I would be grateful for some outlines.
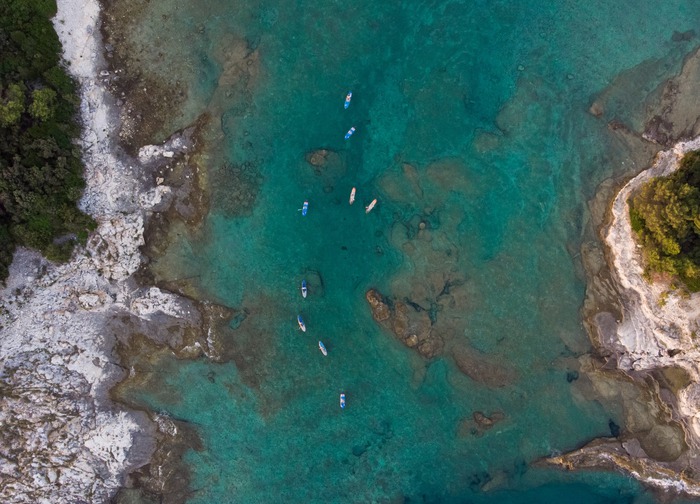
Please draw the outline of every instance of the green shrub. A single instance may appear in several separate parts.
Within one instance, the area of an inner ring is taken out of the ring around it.
[[[10,84],[7,89],[0,89],[0,95],[3,99],[0,103],[0,127],[4,128],[14,126],[18,124],[25,110],[25,99],[24,92],[18,84]]]
[[[642,219],[638,213],[630,204],[630,210],[629,210],[631,226],[633,230],[638,233],[643,229],[644,224]]]
[[[32,102],[29,108],[29,112],[32,118],[39,121],[46,121],[52,118],[55,114],[55,103],[57,95],[53,89],[49,88],[44,88],[42,89],[37,89],[32,92]]]

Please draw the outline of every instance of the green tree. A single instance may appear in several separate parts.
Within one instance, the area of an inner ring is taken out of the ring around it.
[[[5,127],[13,126],[18,124],[21,117],[25,110],[25,98],[24,93],[20,85],[16,84],[10,84],[7,89],[2,92],[3,98],[2,103],[0,103],[0,126]]]
[[[629,200],[631,225],[640,239],[646,261],[647,273],[658,272],[677,276],[693,291],[700,290],[700,152],[689,152],[682,159],[678,170],[669,176],[656,178],[646,182]]]
[[[41,89],[37,89],[32,92],[32,103],[30,104],[29,111],[30,115],[35,119],[41,121],[45,121],[53,117],[55,112],[55,105],[57,94],[52,88],[43,88]]]

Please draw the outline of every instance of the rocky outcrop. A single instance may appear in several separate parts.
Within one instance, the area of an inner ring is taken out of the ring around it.
[[[384,297],[375,289],[371,289],[366,292],[365,298],[369,302],[373,317],[378,323],[383,323],[389,320],[391,316],[391,311],[387,302]]]
[[[427,312],[418,308],[411,306],[404,302],[388,299],[375,289],[370,289],[365,296],[371,308],[373,317],[384,328],[391,331],[393,335],[408,347],[414,349],[426,358],[432,358],[441,353],[444,343],[442,338],[437,332],[432,330],[431,322]]]
[[[143,213],[96,215],[99,225],[84,249],[78,250],[68,265],[53,265],[34,252],[21,248],[16,254],[5,289],[0,292],[0,417],[4,426],[0,442],[0,499],[4,502],[106,502],[124,482],[125,473],[148,462],[153,448],[154,427],[144,414],[127,410],[109,401],[108,391],[126,372],[112,354],[118,336],[126,339],[136,328],[162,339],[161,343],[180,349],[191,345],[196,355],[215,351],[199,329],[204,325],[198,309],[188,300],[154,287],[141,288],[131,279],[141,263],[139,247],[143,242]],[[129,330],[115,331],[115,322],[130,320]],[[145,204],[154,201],[147,198],[149,191],[142,191],[140,201]]]
[[[622,470],[636,479],[650,486],[677,494],[700,495],[700,487],[697,480],[695,469],[688,467],[677,468],[661,464],[650,458],[633,442],[625,442],[597,440],[580,449],[560,456],[553,457],[539,462],[535,466],[556,465],[569,470],[585,468],[594,469],[608,469],[614,471]]]
[[[686,151],[700,149],[700,140],[678,144],[673,150],[660,153],[654,166],[638,175],[622,188],[613,202],[612,210],[613,220],[606,233],[605,237],[625,310],[625,318],[606,329],[601,326],[600,338],[613,341],[620,352],[618,364],[622,369],[639,370],[692,364],[689,370],[693,376],[698,376],[695,362],[700,356],[693,337],[700,328],[700,298],[697,294],[689,295],[680,289],[674,289],[670,282],[656,281],[649,283],[645,277],[642,257],[630,224],[627,200],[635,189],[651,178],[669,174],[677,168],[679,160]],[[696,434],[700,436],[700,423],[693,426]]]

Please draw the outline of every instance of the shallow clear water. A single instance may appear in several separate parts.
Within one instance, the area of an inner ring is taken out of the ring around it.
[[[214,118],[216,143],[208,162],[214,203],[200,234],[182,234],[153,268],[160,280],[193,279],[203,295],[242,312],[226,335],[228,363],[161,359],[143,389],[130,391],[133,401],[194,423],[206,449],[188,454],[193,474],[191,502],[644,502],[652,500],[633,481],[608,473],[567,474],[528,467],[534,459],[577,447],[593,437],[610,435],[609,421],[621,422],[612,406],[585,399],[577,383],[566,379],[589,346],[578,316],[584,291],[576,255],[586,215],[585,204],[599,182],[619,168],[606,125],[586,112],[593,98],[622,71],[648,60],[659,60],[639,86],[649,90],[675,72],[692,44],[671,42],[672,32],[692,29],[700,15],[700,4],[690,1],[581,1],[263,2],[228,3],[220,1],[160,3],[149,10],[140,36],[150,39],[157,30],[169,55],[158,72],[178,71],[191,86],[189,115],[208,110]],[[375,323],[363,294],[370,288],[429,308],[445,344],[442,355],[427,362]],[[478,356],[506,383],[472,379],[459,371],[452,357],[462,350]],[[492,429],[480,431],[471,417],[475,411],[505,415]],[[324,167],[314,171],[306,155],[321,148],[332,151]],[[623,103],[613,113],[634,127],[639,118]],[[242,46],[255,55],[245,60],[227,55],[227,48]],[[300,297],[301,279],[309,280],[309,298]],[[300,333],[295,318],[302,313],[309,331]],[[362,207],[377,197],[378,207],[367,216]],[[357,202],[351,207],[347,201],[351,187],[357,186]],[[339,392],[347,393],[348,408],[338,409]],[[346,91],[353,90],[352,106],[342,109]],[[453,287],[447,298],[438,296],[448,280]],[[305,199],[310,203],[306,218],[297,210]],[[329,349],[325,359],[317,349],[319,338]],[[342,138],[351,125],[358,129],[349,141]]]

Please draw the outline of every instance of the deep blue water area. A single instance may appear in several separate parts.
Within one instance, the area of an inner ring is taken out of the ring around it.
[[[587,112],[594,97],[626,70],[655,61],[638,86],[648,91],[678,71],[693,42],[672,42],[673,33],[692,29],[700,18],[700,3],[692,1],[366,1],[170,1],[147,8],[140,37],[157,35],[189,89],[190,110],[212,115],[208,169],[212,209],[198,233],[179,231],[166,255],[152,266],[160,281],[192,280],[203,297],[233,308],[238,315],[223,336],[228,362],[159,360],[142,388],[130,391],[132,401],[195,424],[205,449],[188,453],[193,503],[366,502],[444,503],[491,502],[644,503],[654,499],[627,477],[603,472],[564,473],[530,466],[535,459],[576,448],[594,437],[610,436],[610,423],[623,424],[616,407],[593,399],[574,378],[589,344],[579,316],[585,290],[577,254],[587,216],[586,203],[600,182],[622,168],[606,124]],[[372,287],[393,300],[427,312],[442,345],[434,358],[425,359],[375,322],[364,294]],[[619,105],[617,117],[636,127],[640,110]],[[482,367],[472,374],[459,366],[464,354]],[[497,420],[489,429],[475,421],[475,411]],[[308,298],[302,299],[299,287],[303,278],[309,283]],[[307,332],[297,330],[296,314],[304,316]],[[368,215],[363,208],[375,197],[378,206]],[[342,101],[350,89],[354,98],[346,111]],[[357,187],[357,202],[347,203],[351,187]],[[339,393],[347,394],[347,408],[339,409]],[[342,137],[352,125],[357,131],[348,141]],[[329,350],[326,358],[318,350],[319,339]],[[297,211],[308,200],[308,215]]]

